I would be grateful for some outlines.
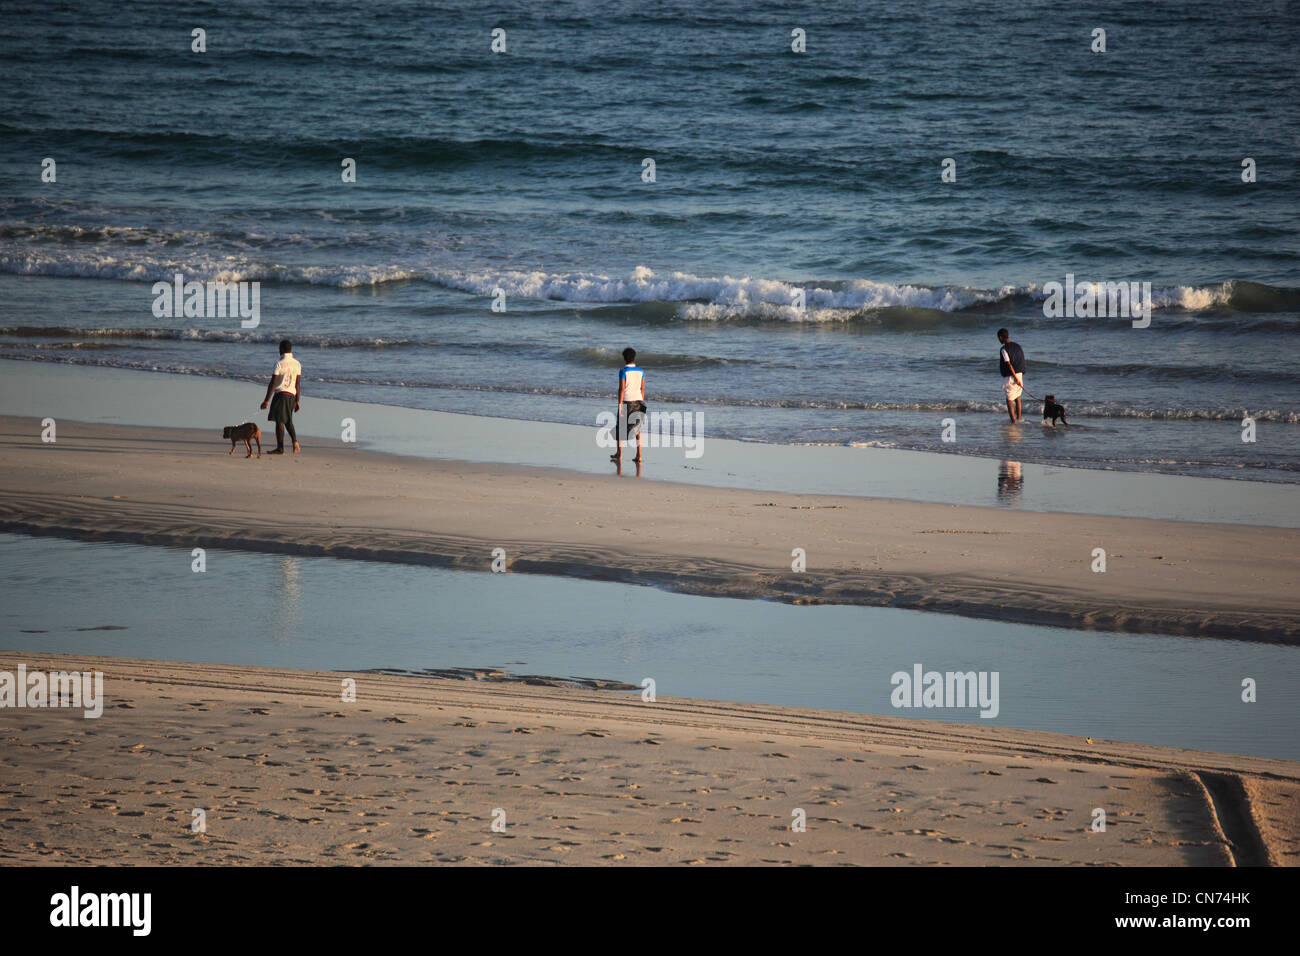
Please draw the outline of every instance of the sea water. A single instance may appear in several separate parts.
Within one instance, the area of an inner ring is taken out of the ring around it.
[[[281,337],[293,339],[309,395],[590,426],[613,403],[622,348],[637,347],[652,408],[702,412],[708,435],[769,442],[919,449],[1039,463],[1293,482],[1300,467],[1300,191],[1294,159],[1300,120],[1292,58],[1300,39],[1300,16],[1285,2],[1132,4],[1090,10],[1068,2],[878,4],[844,0],[799,4],[661,2],[459,3],[222,2],[193,14],[92,0],[14,12],[0,28],[0,357],[266,381]],[[1096,282],[1150,282],[1154,310],[1145,329],[1126,316],[1045,316],[1046,287],[1067,277]],[[258,325],[228,317],[156,315],[154,283],[184,280],[260,282]],[[1005,325],[1026,350],[1028,392],[1064,402],[1072,428],[1005,425],[994,332]],[[1107,30],[1107,51],[1095,52],[1094,30]]]

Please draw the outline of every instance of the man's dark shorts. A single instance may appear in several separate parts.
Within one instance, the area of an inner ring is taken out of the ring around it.
[[[268,421],[273,423],[288,424],[293,423],[293,411],[297,396],[277,390],[273,397],[269,409]]]
[[[630,439],[635,437],[640,431],[645,422],[647,407],[644,401],[630,401],[623,404],[625,425],[627,432],[626,437]]]

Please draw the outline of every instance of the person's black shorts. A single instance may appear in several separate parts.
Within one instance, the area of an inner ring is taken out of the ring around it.
[[[623,410],[626,432],[626,438],[631,438],[637,435],[644,424],[647,407],[645,403],[641,401],[623,402]],[[640,417],[633,419],[634,413]]]
[[[268,422],[283,424],[291,424],[293,420],[293,414],[296,396],[282,391],[277,391],[272,398],[269,408]]]

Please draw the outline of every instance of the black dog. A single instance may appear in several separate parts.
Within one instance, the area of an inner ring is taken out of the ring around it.
[[[1045,398],[1043,412],[1043,422],[1046,424],[1049,420],[1054,427],[1056,420],[1059,416],[1063,425],[1068,425],[1068,421],[1066,421],[1066,411],[1063,405],[1056,402],[1054,396],[1049,394]]]

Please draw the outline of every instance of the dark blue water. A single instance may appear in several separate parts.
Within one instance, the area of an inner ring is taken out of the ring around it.
[[[586,423],[608,405],[621,348],[636,345],[657,407],[703,408],[712,435],[785,442],[864,443],[1080,465],[1293,481],[1300,466],[1300,261],[1298,9],[1289,3],[872,3],[626,3],[249,3],[170,5],[85,1],[67,4],[11,3],[0,29],[0,356],[253,378],[268,376],[278,338],[293,337],[313,393],[437,409]],[[174,276],[262,281],[261,325],[246,331],[229,318],[156,318],[151,283]],[[1043,287],[1069,274],[1082,280],[1151,282],[1155,310],[1145,330],[1122,318],[1046,318]],[[1078,432],[1003,427],[993,331],[1005,324],[1029,354],[1028,391],[1064,401]],[[1244,414],[1259,422],[1256,443],[1240,441]],[[192,28],[207,29],[207,53],[190,52]],[[791,29],[807,31],[807,53],[791,53]],[[41,182],[42,158],[57,160],[57,183]],[[341,182],[342,158],[357,160],[357,182]],[[958,421],[956,443],[939,441],[945,417]],[[1095,27],[1106,29],[1108,53],[1090,51]],[[1257,182],[1241,182],[1243,157],[1256,161]],[[506,53],[490,52],[495,27],[506,30]],[[957,181],[940,181],[944,158],[956,160]],[[506,293],[506,313],[489,310],[495,288]],[[656,160],[656,182],[642,181],[644,158]]]

